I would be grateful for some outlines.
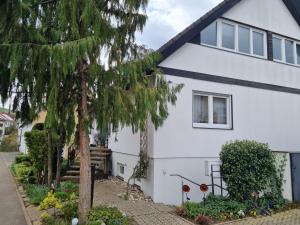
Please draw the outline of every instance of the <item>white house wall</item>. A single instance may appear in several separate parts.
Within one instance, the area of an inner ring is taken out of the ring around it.
[[[286,6],[285,5],[282,0],[242,0],[237,4],[230,10],[223,15],[224,17],[241,22],[248,24],[277,33],[298,39],[300,39],[300,32],[299,27],[297,23]]]
[[[195,72],[232,78],[252,81],[271,84],[296,88],[300,88],[300,67],[288,65],[259,58],[253,57],[205,46],[187,43],[169,57],[162,62],[160,66]]]

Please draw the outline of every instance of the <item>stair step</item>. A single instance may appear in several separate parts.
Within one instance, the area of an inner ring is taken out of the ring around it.
[[[90,147],[90,151],[111,151],[111,150],[105,147]]]
[[[80,173],[80,171],[78,170],[67,170],[66,173],[68,175],[79,175]]]
[[[80,170],[80,165],[73,165],[69,167],[69,170]]]
[[[103,157],[110,156],[110,153],[97,152],[95,151],[90,153],[92,157],[93,156],[99,156]]]
[[[105,159],[105,157],[98,157],[92,156],[91,159],[91,161],[104,161]]]

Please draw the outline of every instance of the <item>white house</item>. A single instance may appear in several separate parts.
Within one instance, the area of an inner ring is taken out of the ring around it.
[[[218,156],[223,144],[231,140],[242,139],[248,139],[268,143],[272,150],[288,155],[288,163],[285,176],[284,196],[291,200],[300,201],[300,168],[295,166],[300,164],[300,20],[300,0],[225,0],[159,49],[163,57],[159,66],[166,75],[166,79],[178,84],[183,83],[184,87],[179,95],[176,106],[169,106],[170,115],[161,128],[155,130],[149,122],[147,132],[143,134],[132,134],[131,128],[125,128],[109,138],[109,146],[113,152],[113,174],[128,180],[137,162],[141,146],[141,140],[146,137],[148,154],[150,158],[150,162],[148,178],[138,182],[144,192],[152,197],[154,201],[170,204],[180,204],[182,199],[181,178],[171,175],[178,174],[200,184],[211,184],[210,165],[219,163]],[[200,201],[203,196],[198,187],[187,181],[183,180],[184,184],[190,185],[191,189],[190,197],[192,201]]]
[[[0,111],[0,142],[2,141],[5,135],[5,129],[13,125],[14,121],[14,120],[11,116],[6,113],[1,113]]]

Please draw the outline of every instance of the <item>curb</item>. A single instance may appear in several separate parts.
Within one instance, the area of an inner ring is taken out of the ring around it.
[[[29,216],[24,204],[22,197],[21,197],[19,192],[18,189],[17,183],[15,179],[11,173],[10,169],[8,168],[10,176],[13,181],[17,195],[18,198],[23,212],[27,225],[33,225],[31,221],[30,216]]]

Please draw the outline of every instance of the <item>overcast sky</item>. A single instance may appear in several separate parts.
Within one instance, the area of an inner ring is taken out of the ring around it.
[[[223,0],[149,0],[149,4],[147,10],[148,20],[145,28],[142,34],[137,34],[137,40],[140,44],[144,44],[149,48],[156,50],[165,43],[192,23]],[[6,103],[4,107],[8,107],[9,103]]]
[[[142,34],[137,35],[137,41],[142,44],[145,44],[146,46],[155,50],[157,49],[196,20],[199,18],[209,10],[222,1],[220,0],[149,0],[149,3],[147,11],[148,19],[146,26]]]

